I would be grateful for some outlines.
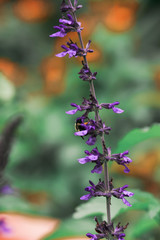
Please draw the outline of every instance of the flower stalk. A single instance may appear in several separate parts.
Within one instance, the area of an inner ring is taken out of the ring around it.
[[[91,180],[89,182],[91,186],[86,187],[85,190],[90,193],[79,198],[82,200],[88,200],[92,197],[105,197],[106,199],[107,223],[105,220],[100,224],[95,216],[95,220],[97,224],[95,229],[98,234],[93,234],[89,233],[85,235],[93,240],[96,240],[104,238],[109,239],[117,239],[119,240],[124,239],[125,235],[123,232],[127,228],[128,224],[124,226],[120,226],[120,222],[115,228],[111,218],[111,211],[110,207],[111,203],[111,197],[115,197],[122,200],[128,207],[132,205],[124,198],[133,196],[133,193],[125,190],[128,186],[128,185],[118,188],[114,188],[113,181],[109,176],[108,161],[115,161],[116,163],[125,167],[124,173],[130,172],[126,165],[132,161],[128,156],[127,158],[128,150],[123,153],[115,154],[111,154],[111,147],[106,147],[105,138],[105,134],[109,135],[111,128],[105,125],[100,116],[99,111],[102,109],[112,109],[114,113],[120,114],[124,111],[116,106],[120,104],[118,101],[111,103],[103,103],[99,104],[95,92],[94,82],[96,79],[97,72],[92,73],[87,60],[87,54],[94,52],[90,48],[91,41],[88,42],[85,49],[81,33],[83,29],[80,22],[77,21],[76,11],[80,9],[83,5],[78,5],[78,0],[74,0],[73,4],[71,0],[62,0],[61,9],[62,17],[59,21],[60,25],[54,27],[59,31],[49,36],[52,37],[62,37],[66,36],[68,32],[77,32],[80,44],[79,46],[71,40],[65,45],[60,46],[65,50],[55,56],[60,57],[65,57],[68,53],[69,57],[83,57],[82,68],[79,73],[79,78],[89,82],[90,90],[89,99],[83,98],[81,106],[74,103],[70,105],[75,108],[66,112],[66,113],[72,115],[78,112],[84,112],[81,116],[76,119],[76,124],[77,132],[75,132],[75,136],[81,136],[83,139],[89,136],[86,144],[90,146],[95,145],[98,137],[101,139],[102,153],[99,152],[97,147],[90,152],[87,150],[85,151],[86,157],[78,159],[80,164],[85,164],[89,162],[94,163],[95,165],[91,172],[94,173],[101,174],[104,170],[104,181],[99,180],[98,184],[95,185]],[[95,119],[90,119],[90,112],[95,112]]]

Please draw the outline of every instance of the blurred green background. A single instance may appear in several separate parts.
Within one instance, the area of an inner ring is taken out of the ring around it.
[[[70,102],[80,104],[83,97],[88,97],[89,87],[87,83],[80,80],[77,74],[81,67],[81,63],[78,59],[56,58],[55,54],[61,51],[61,46],[69,37],[74,41],[78,41],[76,34],[72,33],[64,39],[53,39],[48,36],[54,32],[52,26],[57,25],[61,15],[59,9],[61,1],[51,0],[0,0],[0,130],[4,128],[7,122],[15,116],[24,115],[24,121],[18,129],[5,174],[14,188],[18,190],[21,196],[3,196],[0,201],[0,211],[14,211],[54,217],[62,219],[62,226],[56,236],[55,232],[50,239],[67,235],[71,236],[82,235],[87,231],[93,231],[94,202],[92,205],[88,220],[79,214],[75,214],[75,218],[82,220],[72,220],[71,217],[78,205],[82,204],[79,199],[84,193],[84,189],[88,184],[89,179],[97,181],[99,176],[90,173],[92,166],[78,164],[77,159],[84,156],[84,149],[92,150],[79,138],[74,136],[74,128],[75,116],[66,116],[65,111],[70,110]],[[84,27],[83,36],[85,42],[91,39],[94,44],[90,46],[95,52],[88,57],[91,69],[98,72],[97,79],[95,83],[96,92],[99,102],[109,102],[120,101],[120,107],[126,111],[121,115],[117,115],[110,111],[102,111],[101,116],[112,129],[110,136],[106,139],[108,146],[112,147],[114,153],[121,151],[130,150],[130,155],[134,162],[130,165],[131,172],[125,176],[121,167],[111,166],[111,174],[117,187],[128,183],[131,189],[138,189],[136,201],[142,203],[130,211],[125,210],[123,214],[117,211],[114,219],[121,219],[122,223],[130,222],[127,239],[131,240],[140,239],[158,239],[159,234],[158,225],[160,218],[159,214],[160,166],[160,128],[158,124],[160,117],[160,34],[159,26],[160,18],[160,2],[148,0],[92,0],[86,1],[80,0],[84,7],[78,13],[78,18]],[[66,226],[74,225],[76,221],[81,221],[83,226],[70,230]],[[157,207],[150,208],[153,202]],[[145,127],[144,131],[136,129]],[[148,192],[143,195],[141,191]],[[102,217],[102,212],[97,213]],[[91,224],[87,228],[87,222]]]

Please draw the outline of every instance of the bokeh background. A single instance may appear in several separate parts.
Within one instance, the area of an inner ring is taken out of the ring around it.
[[[77,59],[56,58],[55,54],[61,52],[61,45],[70,38],[78,43],[77,34],[71,33],[64,38],[48,38],[54,31],[53,26],[58,24],[60,13],[59,8],[61,1],[51,0],[0,0],[0,125],[1,133],[7,123],[14,117],[22,115],[24,119],[16,134],[13,146],[5,172],[6,177],[18,194],[10,196],[2,196],[0,200],[0,211],[5,212],[15,212],[60,219],[61,223],[58,230],[46,239],[54,239],[58,237],[83,235],[86,231],[92,231],[94,225],[93,216],[82,218],[76,215],[76,221],[71,217],[77,206],[82,204],[79,199],[84,193],[84,187],[88,185],[88,179],[95,180],[100,177],[90,173],[92,165],[83,166],[78,164],[77,158],[83,157],[86,146],[82,139],[74,136],[74,116],[65,115],[65,111],[70,110],[70,103],[74,102],[80,104],[83,96],[87,98],[89,88],[87,83],[80,81],[77,74],[81,67],[81,61]],[[107,140],[108,146],[111,146],[114,152],[119,149],[127,150],[123,144],[124,137],[130,133],[128,141],[134,140],[130,147],[130,155],[134,162],[130,167],[131,171],[126,177],[121,167],[111,166],[111,173],[117,186],[128,183],[131,189],[148,192],[141,197],[145,199],[151,198],[151,202],[158,201],[160,191],[160,129],[158,123],[160,119],[160,32],[159,28],[160,18],[160,2],[155,0],[80,0],[84,7],[78,12],[78,18],[84,28],[83,37],[86,43],[90,38],[93,43],[91,47],[95,52],[89,55],[88,59],[91,69],[98,72],[97,79],[95,83],[96,92],[99,102],[109,102],[120,101],[120,107],[126,111],[121,116],[109,111],[102,111],[101,116],[113,130]],[[142,201],[141,207],[121,214],[119,218],[124,222],[130,221],[127,240],[146,239],[150,240],[159,239],[158,223],[155,219],[150,222],[146,214],[146,210]],[[151,129],[147,137],[141,138],[141,131],[134,132],[136,128]],[[117,145],[120,140],[122,145]]]

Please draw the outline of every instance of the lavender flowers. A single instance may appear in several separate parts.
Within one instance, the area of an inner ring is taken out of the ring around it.
[[[86,144],[90,146],[95,145],[98,137],[101,139],[102,148],[102,152],[99,151],[97,147],[94,147],[90,153],[87,149],[85,152],[85,157],[78,159],[80,164],[92,163],[94,166],[91,172],[94,173],[101,174],[104,170],[104,181],[101,180],[96,184],[89,180],[90,185],[84,189],[89,193],[81,197],[81,200],[88,200],[92,197],[106,197],[107,221],[99,223],[97,218],[95,217],[97,234],[86,233],[87,237],[93,240],[104,239],[102,238],[111,239],[124,239],[125,235],[123,231],[127,228],[128,224],[124,226],[120,226],[120,222],[115,228],[111,218],[110,206],[111,204],[111,198],[115,197],[122,200],[128,207],[132,205],[125,199],[134,195],[125,189],[129,186],[127,185],[118,188],[114,188],[113,184],[113,180],[109,178],[108,163],[109,161],[113,161],[120,165],[124,166],[124,172],[127,173],[129,172],[128,164],[133,161],[127,156],[129,152],[127,151],[117,154],[111,154],[111,148],[106,146],[105,139],[105,135],[110,135],[111,128],[104,123],[101,118],[99,113],[102,108],[109,110],[111,109],[115,113],[120,114],[124,111],[116,106],[120,103],[117,101],[110,103],[99,103],[96,97],[94,85],[97,76],[97,72],[92,72],[88,64],[87,55],[94,51],[90,49],[91,41],[89,40],[85,48],[84,46],[81,33],[83,29],[80,22],[77,22],[76,11],[82,7],[82,5],[78,5],[78,0],[74,0],[74,4],[72,4],[71,0],[63,0],[61,6],[62,17],[59,21],[61,25],[53,27],[59,31],[49,36],[52,37],[64,37],[70,32],[77,32],[80,44],[75,43],[70,39],[67,44],[61,46],[63,51],[55,56],[59,57],[63,57],[68,54],[69,58],[74,57],[83,57],[82,67],[79,73],[79,78],[89,83],[90,91],[88,99],[84,98],[81,105],[74,103],[70,103],[73,109],[66,112],[67,114],[72,115],[79,113],[82,113],[76,120],[77,132],[76,130],[75,135],[86,139]],[[93,120],[90,116],[90,112],[94,112],[95,117]]]

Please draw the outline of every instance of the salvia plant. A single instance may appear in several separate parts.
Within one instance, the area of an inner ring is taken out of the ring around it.
[[[128,184],[114,189],[113,180],[109,175],[108,163],[112,161],[124,167],[124,172],[128,174],[129,170],[127,165],[132,161],[128,156],[129,152],[127,151],[113,155],[111,148],[106,146],[105,135],[110,135],[111,128],[104,123],[100,115],[100,110],[104,109],[111,110],[115,113],[120,114],[124,111],[116,106],[120,104],[118,101],[111,103],[99,103],[96,96],[94,84],[97,77],[97,72],[92,72],[87,61],[87,55],[94,51],[90,47],[91,43],[90,39],[85,47],[84,45],[81,33],[83,29],[77,19],[76,13],[83,5],[78,4],[78,0],[74,0],[73,4],[71,0],[63,0],[60,7],[62,14],[62,18],[59,19],[59,26],[53,26],[58,31],[50,35],[50,37],[65,37],[70,32],[76,32],[78,35],[79,43],[73,42],[70,38],[66,45],[61,45],[63,51],[55,56],[59,57],[63,57],[68,54],[69,58],[74,57],[83,57],[82,67],[79,73],[79,78],[86,82],[88,82],[90,91],[88,98],[83,98],[82,103],[79,105],[75,103],[70,103],[73,109],[65,113],[72,115],[80,112],[80,116],[76,119],[76,130],[75,135],[83,138],[83,139],[87,138],[86,144],[90,146],[96,145],[97,139],[100,138],[102,147],[101,151],[95,146],[91,151],[85,150],[85,157],[78,159],[80,164],[85,164],[90,162],[94,164],[94,166],[91,172],[99,174],[104,173],[104,180],[99,179],[98,183],[89,182],[90,185],[85,188],[86,194],[79,199],[84,200],[88,200],[93,197],[106,197],[106,204],[107,220],[101,222],[95,217],[96,226],[95,228],[96,234],[92,233],[87,233],[86,236],[92,240],[104,239],[117,239],[119,240],[124,239],[125,235],[124,231],[127,227],[128,223],[123,226],[119,223],[115,226],[111,218],[111,212],[110,208],[111,204],[111,198],[114,197],[123,201],[123,203],[130,207],[132,205],[125,199],[134,195],[131,191],[127,191]],[[91,118],[91,112],[94,113],[94,118]]]

